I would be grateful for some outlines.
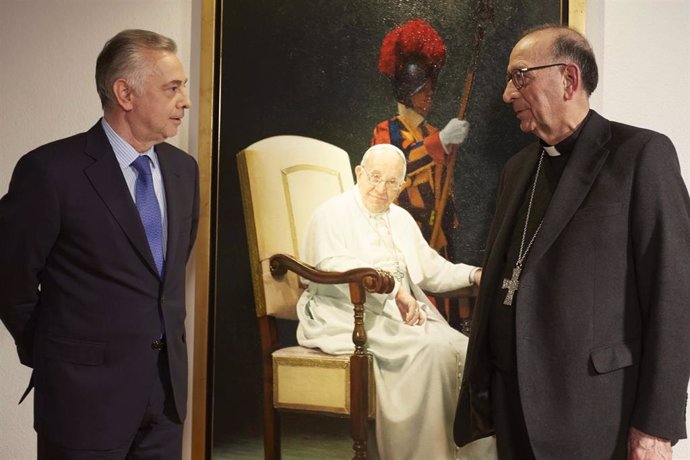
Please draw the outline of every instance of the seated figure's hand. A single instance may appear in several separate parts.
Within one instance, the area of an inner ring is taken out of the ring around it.
[[[474,284],[478,287],[480,286],[482,273],[483,270],[481,268],[477,270],[476,270],[473,275],[473,280]]]
[[[426,321],[426,313],[421,309],[421,305],[417,301],[410,293],[403,289],[399,289],[395,299],[404,323],[408,325],[423,325]]]
[[[441,141],[445,146],[456,145],[463,143],[467,136],[469,131],[469,123],[465,120],[460,120],[457,118],[452,118],[440,132],[439,135]]]

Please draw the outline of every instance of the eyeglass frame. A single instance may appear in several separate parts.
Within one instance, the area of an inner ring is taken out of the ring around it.
[[[532,67],[527,67],[513,70],[507,73],[505,77],[506,85],[511,81],[517,90],[521,90],[525,85],[525,73],[536,70],[558,66],[566,66],[569,64],[563,63],[555,63],[551,64]],[[518,76],[521,81],[519,85],[517,80]]]
[[[389,180],[383,180],[380,175],[372,178],[372,175],[367,171],[365,167],[360,165],[365,174],[370,185],[377,187],[380,183],[384,183],[384,188],[386,191],[395,192],[399,191],[402,187],[403,182],[404,184],[404,179],[399,180],[395,181],[393,179]]]

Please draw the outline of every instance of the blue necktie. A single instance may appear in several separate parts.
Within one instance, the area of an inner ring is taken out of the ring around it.
[[[164,266],[163,243],[163,234],[161,212],[155,193],[152,174],[148,155],[141,155],[131,164],[138,171],[135,187],[135,200],[154,260],[159,273],[162,277]]]

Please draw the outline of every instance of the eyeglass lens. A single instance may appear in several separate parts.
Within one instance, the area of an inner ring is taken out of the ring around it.
[[[380,176],[376,175],[371,175],[365,170],[368,179],[371,185],[377,186],[381,183],[383,183],[385,188],[390,191],[394,191],[400,188],[400,183],[394,180],[390,180],[384,181]]]

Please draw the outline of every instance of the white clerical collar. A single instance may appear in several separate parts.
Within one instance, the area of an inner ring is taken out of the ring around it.
[[[410,125],[414,127],[420,126],[425,120],[425,118],[414,110],[410,108],[399,102],[398,103],[398,114]]]
[[[544,145],[543,148],[546,153],[551,157],[556,157],[561,155],[561,153],[557,150],[555,146],[548,146]]]

